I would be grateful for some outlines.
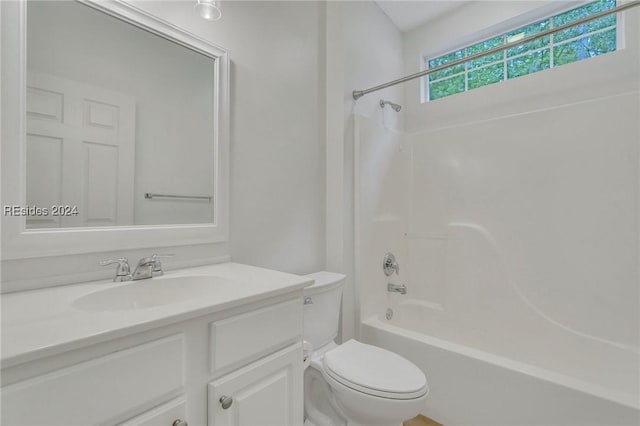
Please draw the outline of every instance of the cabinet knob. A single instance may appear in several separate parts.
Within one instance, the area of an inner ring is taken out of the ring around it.
[[[188,425],[187,421],[179,419],[176,419],[172,424],[172,426],[188,426]]]
[[[232,405],[233,401],[232,397],[226,396],[224,395],[220,397],[219,401],[221,404],[222,408],[226,410],[227,409]]]

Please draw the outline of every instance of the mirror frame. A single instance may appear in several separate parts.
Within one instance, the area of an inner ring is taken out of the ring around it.
[[[75,0],[79,2],[214,59],[215,63],[214,84],[215,89],[214,108],[214,199],[214,219],[213,223],[176,225],[151,225],[47,229],[26,229],[26,217],[4,216],[4,206],[26,206],[26,24],[26,0],[0,2],[1,36],[1,120],[0,124],[2,139],[1,153],[2,177],[2,260],[18,259],[157,247],[214,243],[228,240],[229,117],[229,51],[121,0]]]

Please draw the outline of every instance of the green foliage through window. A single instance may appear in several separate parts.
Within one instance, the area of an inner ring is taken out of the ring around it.
[[[554,34],[493,54],[479,57],[462,64],[440,70],[428,75],[428,100],[434,100],[484,86],[606,53],[616,51],[616,15],[612,14],[584,24],[575,26]],[[496,47],[531,36],[536,34],[616,7],[616,0],[598,0],[538,22],[438,57],[426,60],[428,67],[433,68],[487,51]]]

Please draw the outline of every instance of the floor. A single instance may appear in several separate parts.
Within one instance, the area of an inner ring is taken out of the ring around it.
[[[429,418],[422,415],[419,415],[414,418],[403,423],[403,426],[443,426],[443,425]]]

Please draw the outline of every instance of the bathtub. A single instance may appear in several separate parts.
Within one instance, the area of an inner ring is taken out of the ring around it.
[[[521,425],[576,426],[640,425],[640,403],[638,394],[639,360],[637,351],[567,333],[557,327],[520,334],[522,339],[512,339],[513,334],[501,334],[497,332],[500,328],[457,323],[424,301],[407,299],[393,306],[393,316],[389,321],[385,315],[369,317],[361,323],[361,340],[393,351],[412,361],[425,372],[431,391],[422,413],[448,426],[461,425],[514,426]]]

